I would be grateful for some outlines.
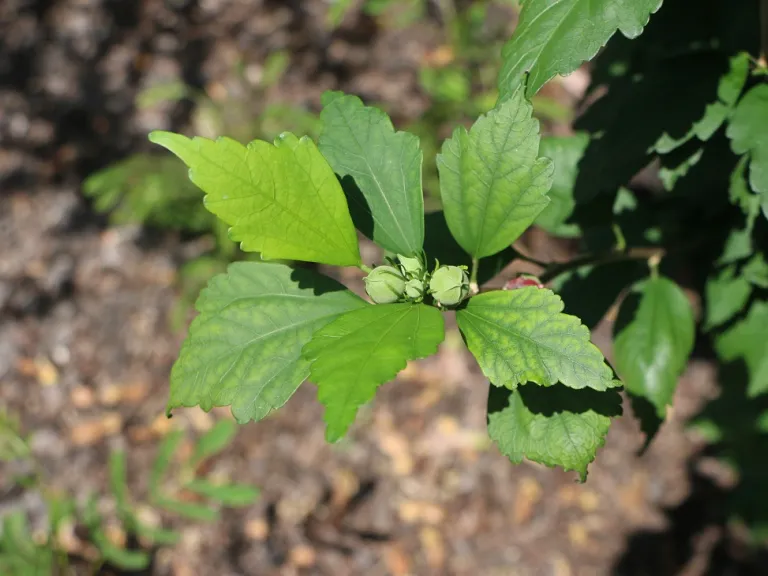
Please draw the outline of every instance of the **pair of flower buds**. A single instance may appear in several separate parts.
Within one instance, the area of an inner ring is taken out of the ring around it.
[[[395,259],[388,259],[390,265],[382,265],[373,269],[365,279],[366,292],[376,304],[386,304],[400,302],[421,302],[428,293],[440,307],[451,307],[457,305],[469,295],[469,279],[465,267],[453,266],[437,266],[432,274],[427,273],[422,258],[398,255]]]

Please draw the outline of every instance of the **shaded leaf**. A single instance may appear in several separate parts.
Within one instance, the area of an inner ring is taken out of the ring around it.
[[[757,301],[751,307],[745,319],[741,321],[716,338],[715,347],[720,358],[727,362],[742,360],[746,366],[749,384],[747,389],[750,396],[756,396],[768,391],[768,326],[768,302]]]
[[[265,418],[269,412],[282,406],[309,375],[309,363],[301,357],[301,350],[315,331],[344,312],[368,306],[366,302],[333,280],[302,269],[293,270],[281,264],[242,262],[230,265],[227,274],[216,276],[201,294],[196,305],[200,314],[190,326],[189,335],[171,372],[171,389],[168,408],[199,405],[206,411],[215,406],[231,405],[234,416],[239,423]]]
[[[122,450],[117,449],[111,451],[108,464],[110,489],[115,498],[118,510],[122,513],[127,508],[128,502],[128,489],[126,477],[126,453]]]
[[[435,353],[444,336],[444,324],[440,310],[431,306],[404,303],[372,306],[348,312],[316,332],[303,351],[304,358],[311,362],[311,380],[317,384],[319,401],[325,406],[326,438],[332,442],[341,438],[354,420],[358,408],[372,399],[378,386],[394,378],[406,365],[407,361],[428,356]]]
[[[768,129],[768,84],[762,83],[750,89],[738,103],[730,121],[727,131],[727,136],[731,139],[732,149],[737,154],[749,154],[750,161],[749,178],[750,187],[765,199],[768,195]]]
[[[494,384],[514,389],[519,385],[530,382],[549,387],[559,382],[572,389],[591,388],[602,391],[619,385],[598,348],[591,343],[589,330],[578,318],[562,313],[564,305],[561,299],[550,290],[528,287],[510,291],[491,291],[471,298],[465,307],[457,310],[457,321],[468,347],[477,360],[485,376]]]
[[[574,390],[560,384],[545,388],[529,384],[518,387],[515,391],[495,386],[490,387],[488,402],[488,434],[500,449],[512,462],[519,463],[525,458],[551,467],[559,466],[566,470],[578,471],[581,482],[586,479],[588,464],[594,460],[597,449],[602,446],[612,418],[621,414],[621,398],[616,391]]]
[[[574,193],[574,188],[579,162],[589,142],[589,135],[585,133],[578,133],[572,136],[558,137],[542,137],[539,149],[539,154],[552,160],[554,165],[554,172],[552,185],[549,192],[550,202],[536,219],[535,223],[555,236],[571,237],[579,235],[580,229],[578,225],[573,223],[566,223],[572,214],[576,204]]]
[[[165,474],[170,466],[175,453],[183,439],[183,432],[179,430],[171,432],[165,436],[159,446],[151,469],[149,481],[149,489],[151,497],[155,498],[158,496],[161,483]]]
[[[706,300],[706,315],[705,328],[710,329],[728,321],[744,307],[748,300],[752,290],[749,280],[743,275],[736,275],[735,266],[729,266],[721,270],[719,275],[708,278],[705,290]]]
[[[244,251],[260,252],[265,259],[301,260],[343,266],[359,265],[360,259],[357,238],[343,192],[331,168],[308,137],[300,139],[289,133],[284,133],[272,144],[256,139],[246,146],[226,137],[213,141],[198,137],[191,139],[178,134],[155,131],[150,134],[150,140],[170,150],[188,166],[190,179],[206,193],[205,207],[230,225],[230,239],[240,243]]]
[[[629,392],[647,399],[654,405],[659,416],[663,418],[666,412],[666,406],[670,404],[680,376],[686,367],[689,355],[693,347],[695,326],[692,308],[684,292],[672,281],[663,277],[653,277],[636,285],[634,292],[623,301],[615,327],[614,351],[616,368]]]
[[[533,222],[550,201],[546,194],[551,185],[554,168],[550,159],[538,158],[539,138],[539,122],[531,117],[532,107],[525,99],[522,90],[518,90],[506,101],[497,108],[479,118],[468,132],[463,126],[458,127],[444,144],[437,161],[440,177],[440,188],[444,212],[450,230],[460,246],[475,259],[490,256],[511,245]]]
[[[407,255],[415,255],[421,250],[424,237],[424,207],[421,178],[422,158],[418,136],[405,132],[396,132],[388,116],[377,108],[364,106],[359,97],[337,93],[324,95],[321,117],[323,125],[319,141],[319,149],[340,177],[350,176],[362,194],[357,200],[364,204],[363,209],[370,214],[373,227],[371,238],[381,247],[392,252]]]
[[[501,100],[509,95],[523,80],[525,73],[529,74],[525,91],[529,96],[534,94],[548,81],[556,75],[566,75],[574,71],[585,61],[592,59],[617,30],[630,39],[640,35],[649,18],[662,4],[661,0],[529,0],[523,4],[514,34],[504,47],[502,54],[503,63],[499,76],[498,84]]]

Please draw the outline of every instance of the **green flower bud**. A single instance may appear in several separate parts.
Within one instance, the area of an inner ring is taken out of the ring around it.
[[[409,299],[413,301],[420,302],[423,298],[425,288],[424,284],[421,280],[417,279],[411,279],[406,282],[405,289],[405,296]]]
[[[431,294],[438,303],[444,306],[454,306],[460,303],[469,294],[469,279],[466,271],[462,268],[455,266],[445,266],[437,269],[432,276],[429,286]]]
[[[403,271],[407,276],[415,278],[420,278],[423,274],[424,269],[422,261],[418,256],[414,257],[409,257],[398,255],[399,263]]]
[[[365,279],[365,288],[367,293],[376,304],[387,304],[396,302],[402,298],[406,288],[406,283],[405,279],[398,269],[387,265],[375,267]]]

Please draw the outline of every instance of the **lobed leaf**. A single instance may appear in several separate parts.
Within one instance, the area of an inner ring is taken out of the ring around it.
[[[649,18],[662,5],[662,0],[529,0],[523,4],[516,29],[512,37],[503,48],[502,56],[503,62],[498,81],[500,100],[508,97],[523,81],[527,72],[526,94],[531,97],[548,81],[557,75],[566,75],[574,71],[585,61],[592,59],[618,29],[628,38],[634,38],[640,35]]]
[[[752,305],[746,317],[738,323],[716,338],[715,347],[720,358],[725,362],[744,361],[749,381],[747,392],[753,397],[768,391],[768,341],[766,337],[768,322],[768,303],[759,301]]]
[[[527,287],[516,290],[487,292],[471,298],[465,308],[457,310],[457,322],[469,349],[477,360],[485,376],[494,384],[512,389],[529,381],[544,386],[551,386],[559,382],[567,387],[576,389],[589,388],[601,391],[620,385],[614,378],[599,349],[590,342],[590,332],[577,317],[562,313],[565,304],[551,290]]]
[[[311,363],[311,380],[317,384],[319,401],[325,406],[326,438],[332,442],[341,438],[354,420],[358,408],[372,399],[378,386],[394,378],[406,365],[407,361],[428,356],[435,353],[444,336],[444,325],[442,315],[438,309],[431,306],[404,303],[372,306],[358,309],[342,315],[315,333],[310,342],[303,348],[303,357]]]
[[[343,266],[354,266],[360,263],[357,238],[342,189],[333,172],[312,141],[306,137],[299,139],[289,133],[284,133],[272,144],[256,139],[246,146],[226,137],[213,141],[198,137],[191,139],[175,133],[156,131],[150,134],[150,140],[170,150],[188,166],[190,179],[207,194],[204,201],[207,209],[231,226],[230,239],[241,243],[242,250],[260,252],[265,259],[289,259]]]
[[[594,460],[597,449],[603,445],[612,417],[619,416],[621,412],[621,397],[616,391],[574,390],[560,384],[547,388],[526,384],[514,390],[495,386],[490,387],[488,402],[488,434],[502,452],[514,463],[520,463],[525,458],[551,467],[559,466],[566,470],[578,471],[582,483],[586,478],[588,464]]]
[[[323,125],[319,140],[319,149],[340,177],[351,177],[362,196],[355,191],[351,192],[351,201],[363,205],[359,206],[371,219],[372,230],[363,230],[381,247],[392,252],[409,256],[420,252],[424,238],[424,205],[421,179],[422,169],[422,157],[418,136],[405,132],[396,132],[387,114],[374,107],[365,106],[358,97],[334,92],[324,95],[321,116]]]
[[[311,339],[314,332],[345,312],[369,306],[366,302],[333,280],[302,269],[294,270],[284,265],[271,263],[239,262],[229,266],[227,273],[216,276],[202,292],[196,305],[200,314],[191,324],[188,337],[172,370],[168,408],[200,405],[205,411],[217,406],[230,405],[235,419],[241,423],[262,418],[285,403],[309,374],[309,363],[301,357],[301,349]]]
[[[661,277],[646,279],[636,286],[634,293],[623,301],[615,328],[614,352],[617,371],[631,394],[647,399],[654,406],[659,417],[663,418],[666,412],[666,406],[670,404],[680,376],[684,370],[694,343],[695,324],[692,308],[684,292],[671,280]]]
[[[483,258],[499,252],[514,242],[533,222],[550,201],[546,194],[552,184],[553,164],[548,158],[538,158],[539,142],[539,122],[532,117],[532,107],[523,94],[522,90],[518,90],[500,106],[478,119],[468,132],[462,125],[454,131],[452,137],[444,143],[437,161],[440,178],[440,191],[448,227],[460,246],[473,258]]]

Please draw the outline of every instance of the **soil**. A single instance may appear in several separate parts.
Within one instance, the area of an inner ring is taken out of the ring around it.
[[[445,42],[445,32],[434,16],[407,29],[384,28],[357,12],[333,32],[324,25],[325,2],[246,0],[4,0],[0,5],[0,401],[5,410],[18,415],[51,485],[83,501],[89,493],[107,494],[107,461],[110,450],[124,447],[129,453],[129,483],[137,501],[146,497],[148,475],[159,440],[173,428],[187,431],[186,452],[194,439],[229,411],[178,410],[170,421],[164,417],[169,371],[183,336],[167,321],[177,296],[177,267],[198,250],[197,240],[131,226],[109,227],[82,196],[81,183],[88,174],[130,153],[149,149],[145,133],[158,128],[184,130],[191,110],[183,104],[137,111],[133,101],[138,90],[162,80],[180,79],[213,93],[229,84],[238,54],[255,75],[268,52],[289,49],[292,58],[285,79],[266,96],[272,102],[288,101],[317,110],[321,92],[332,87],[392,105],[398,123],[419,118],[430,102],[418,85],[418,67],[429,52]],[[157,550],[147,574],[167,575],[522,575],[761,574],[761,564],[714,517],[722,492],[699,455],[701,444],[684,425],[716,391],[714,370],[705,362],[693,362],[681,380],[672,414],[648,449],[626,402],[624,415],[615,422],[585,484],[577,484],[575,475],[529,463],[514,466],[486,441],[485,408],[488,385],[467,354],[452,323],[439,355],[411,365],[393,382],[382,387],[374,403],[362,410],[348,439],[332,447],[324,442],[321,410],[312,385],[305,383],[284,408],[261,423],[243,426],[233,444],[211,463],[211,471],[261,488],[261,499],[248,509],[224,510],[220,522],[206,524],[162,518],[183,533],[179,545]],[[11,481],[26,465],[14,462],[0,467],[0,513],[23,508],[38,528],[45,520],[41,495],[21,489]],[[539,233],[525,238],[535,257],[561,259],[568,249]],[[611,313],[594,331],[594,338],[610,358]],[[569,91],[556,86],[553,90],[570,106]],[[359,292],[359,277],[343,278]]]

